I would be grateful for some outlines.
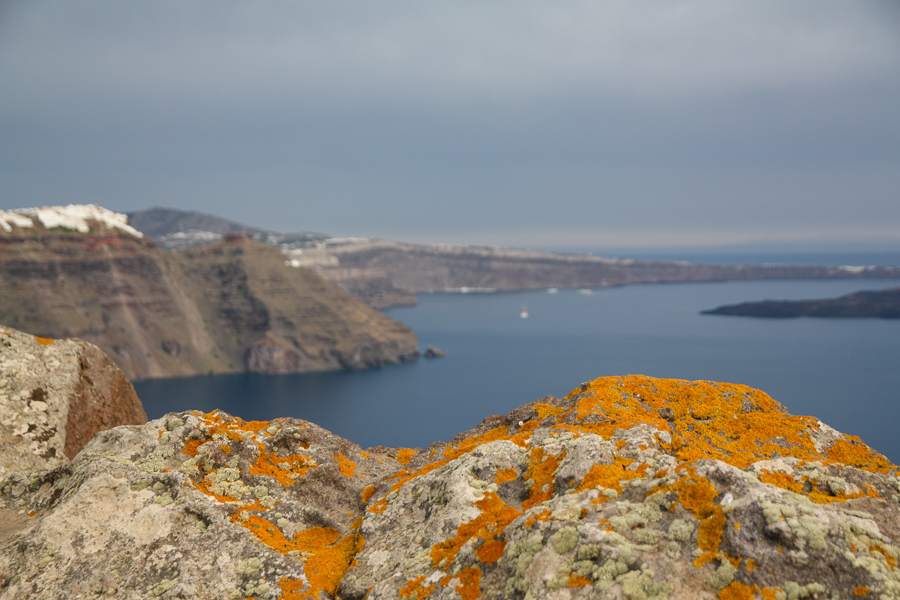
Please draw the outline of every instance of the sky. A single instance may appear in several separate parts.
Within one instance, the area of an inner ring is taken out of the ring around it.
[[[382,237],[421,243],[469,243],[558,248],[720,247],[725,246],[900,249],[900,2],[864,0],[621,0],[285,1],[243,0],[0,0],[0,208],[92,202],[123,213],[159,206],[206,212],[275,231],[316,231],[338,236]]]

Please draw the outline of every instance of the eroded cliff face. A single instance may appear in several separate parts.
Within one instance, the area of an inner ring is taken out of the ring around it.
[[[121,427],[100,434],[71,463],[49,471],[11,475],[0,484],[2,502],[30,516],[0,540],[0,598],[108,595],[117,597],[322,599],[327,598],[511,598],[705,599],[899,597],[900,470],[857,438],[845,436],[812,417],[793,416],[764,393],[739,385],[630,376],[601,378],[579,387],[564,399],[546,397],[425,450],[376,448],[366,451],[310,423],[294,419],[247,423],[219,412],[173,414],[140,427]]]
[[[338,287],[306,269],[289,267],[280,252],[240,234],[229,236],[222,243],[182,253],[164,252],[146,240],[96,223],[87,234],[45,229],[37,226],[0,233],[0,323],[49,338],[80,337],[102,347],[131,379],[225,372],[291,372],[379,366],[418,356],[416,336],[408,328],[355,300]]]

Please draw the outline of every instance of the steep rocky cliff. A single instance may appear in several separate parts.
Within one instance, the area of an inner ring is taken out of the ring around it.
[[[324,599],[328,598],[455,599],[766,599],[900,597],[900,481],[898,468],[854,437],[841,434],[812,417],[793,416],[764,393],[743,386],[630,376],[601,378],[581,386],[563,399],[546,397],[425,450],[376,448],[365,450],[310,423],[294,419],[247,423],[220,412],[172,414],[142,426],[120,427],[100,434],[70,463],[49,471],[13,474],[0,483],[0,501],[22,518],[0,531],[0,598],[49,597]]]
[[[49,338],[80,337],[102,347],[131,379],[240,371],[289,372],[372,367],[413,358],[418,354],[416,337],[407,327],[360,303],[336,285],[326,281],[309,270],[285,264],[285,257],[276,249],[254,241],[242,234],[231,234],[221,243],[179,253],[160,250],[151,241],[93,220],[86,232],[57,227],[48,229],[35,220],[34,225],[20,228],[12,218],[0,235],[0,323]]]

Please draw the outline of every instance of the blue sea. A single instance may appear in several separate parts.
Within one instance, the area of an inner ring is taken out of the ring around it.
[[[423,447],[473,427],[488,415],[505,413],[522,404],[549,394],[563,396],[581,383],[600,376],[634,374],[693,380],[714,380],[745,384],[765,391],[795,414],[812,415],[843,432],[856,435],[897,463],[900,456],[900,320],[858,319],[804,319],[776,320],[700,315],[700,310],[751,300],[830,298],[865,289],[881,289],[900,285],[898,280],[819,280],[640,285],[592,290],[590,295],[569,289],[485,294],[419,294],[419,306],[387,310],[387,314],[413,327],[422,347],[433,344],[447,353],[446,358],[419,361],[366,371],[286,375],[243,374],[140,381],[135,386],[151,419],[172,411],[221,409],[246,419],[268,420],[282,415],[307,419],[365,447],[377,445]],[[528,319],[519,318],[523,306],[527,306]]]

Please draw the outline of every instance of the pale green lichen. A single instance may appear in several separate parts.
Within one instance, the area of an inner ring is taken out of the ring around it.
[[[178,578],[177,576],[172,579],[164,579],[159,583],[154,586],[150,586],[147,590],[148,597],[156,597],[160,596],[168,591],[178,583]]]
[[[239,563],[235,570],[236,573],[241,576],[249,576],[259,571],[262,566],[261,561],[256,556]]]
[[[167,420],[166,427],[168,431],[173,431],[178,428],[184,426],[184,421],[177,418]]]
[[[585,544],[578,548],[576,555],[578,560],[590,560],[598,558],[601,554],[602,550],[602,546],[598,544]]]
[[[174,501],[168,492],[166,492],[154,499],[154,503],[163,507],[173,503]]]
[[[198,466],[199,457],[194,457],[184,462],[179,468],[180,471],[190,476],[198,476],[200,473]]]
[[[825,593],[826,589],[823,585],[816,583],[801,585],[793,581],[785,581],[781,587],[783,592],[775,596],[783,596],[783,600],[798,600],[813,597],[817,594]]]
[[[135,461],[134,466],[148,473],[159,473],[163,471],[165,467],[165,459],[172,454],[171,448],[167,448],[168,452],[153,452],[148,454],[145,458]]]
[[[718,568],[709,578],[709,582],[711,586],[718,590],[721,590],[728,586],[732,581],[737,570],[728,559],[721,561],[721,564]]]
[[[234,468],[230,468],[226,467],[209,473],[205,478],[208,483],[208,489],[217,495],[226,496],[233,498],[240,498],[250,493],[252,489],[240,480],[240,471]]]
[[[577,545],[579,538],[579,534],[576,528],[572,526],[567,526],[556,532],[551,538],[551,543],[555,551],[559,554],[564,554],[574,549]]]
[[[130,489],[135,492],[143,490],[153,485],[154,481],[153,479],[141,479],[131,485]]]
[[[635,543],[646,545],[655,545],[661,541],[665,537],[665,533],[659,530],[646,528],[642,528],[634,531],[632,538]]]
[[[525,573],[531,564],[535,556],[543,547],[543,538],[541,534],[535,534],[533,535],[516,541],[509,545],[506,555],[509,559],[514,560],[516,565],[516,573],[506,582],[506,595],[511,597],[517,592],[530,593],[528,582],[525,578]]]
[[[694,526],[692,523],[679,519],[672,520],[672,522],[666,535],[673,541],[687,542],[690,541],[694,531]]]
[[[39,570],[42,570],[49,564],[53,561],[58,552],[58,551],[49,547],[43,554],[38,566]]]
[[[640,571],[631,571],[622,575],[616,580],[622,587],[623,595],[630,600],[667,600],[674,589],[673,585],[667,583],[654,581],[654,572],[647,570]]]

